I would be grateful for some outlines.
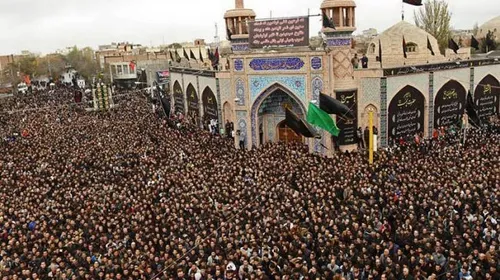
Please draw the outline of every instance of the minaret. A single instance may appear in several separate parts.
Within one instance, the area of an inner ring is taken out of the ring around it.
[[[351,0],[324,0],[321,7],[323,18],[323,26],[322,31],[325,36],[325,43],[328,54],[329,64],[331,68],[329,75],[329,89],[328,94],[337,99],[354,100],[351,98],[347,99],[343,95],[349,93],[349,97],[356,91],[354,99],[356,104],[358,99],[357,92],[357,84],[354,78],[354,69],[351,60],[354,56],[355,52],[352,48],[352,33],[356,30],[355,23],[355,13],[356,3]],[[337,121],[341,130],[341,138],[346,139],[344,145],[340,144],[342,150],[351,150],[356,148],[356,144],[351,142],[353,141],[351,133],[357,133],[349,130],[358,124],[356,115],[354,123],[346,123],[345,125],[350,127],[341,127],[346,122],[337,117]],[[351,107],[352,105],[345,104]]]
[[[244,0],[235,0],[235,9],[229,10],[224,14],[224,17],[226,25],[226,29],[227,39],[231,41],[232,48],[234,52],[243,51],[249,50],[249,30],[248,25],[249,21],[255,20],[256,14],[252,9],[244,9]]]

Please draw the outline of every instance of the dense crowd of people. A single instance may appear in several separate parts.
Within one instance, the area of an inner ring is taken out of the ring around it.
[[[138,92],[116,95],[115,109],[96,112],[85,110],[85,102],[75,105],[72,91],[59,89],[54,92],[40,92],[33,95],[0,99],[0,279],[189,279],[194,280],[223,279],[337,279],[355,280],[464,279],[499,280],[499,244],[500,136],[497,123],[483,130],[470,129],[465,143],[439,138],[413,144],[397,145],[377,153],[374,165],[369,166],[363,153],[336,154],[332,159],[309,153],[303,144],[272,143],[251,151],[237,150],[231,139],[215,136],[184,124],[179,126],[157,116],[145,96]]]

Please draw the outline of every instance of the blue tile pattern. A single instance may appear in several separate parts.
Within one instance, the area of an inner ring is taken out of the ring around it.
[[[237,72],[243,71],[244,67],[244,63],[242,59],[235,59],[233,65],[234,63],[234,67],[235,71],[239,71]]]
[[[251,48],[249,48],[249,44],[247,43],[242,43],[238,44],[232,44],[232,50],[235,52],[242,52],[247,51]]]
[[[236,116],[238,128],[242,133],[243,136],[245,140],[245,145],[248,145],[247,141],[248,137],[247,136],[247,121],[246,123],[247,112],[245,111],[236,111]]]
[[[221,106],[223,106],[223,103],[230,100],[231,90],[231,80],[229,79],[219,79],[220,84],[221,102]]]
[[[330,38],[328,39],[327,40],[327,46],[351,46],[351,38]]]
[[[273,117],[268,117],[267,120],[266,124],[267,130],[267,138],[269,142],[276,142],[275,136],[276,128],[277,123],[275,123],[275,118]]]
[[[243,81],[244,80],[238,79],[236,81],[236,96],[239,100],[237,103],[238,106],[245,106],[245,85]]]
[[[260,94],[266,89],[273,84],[277,83],[283,86],[287,89],[295,94],[301,100],[305,102],[306,98],[306,81],[304,76],[250,76],[249,82],[251,97],[252,102],[254,102],[258,96]]]
[[[361,86],[361,90],[362,94],[360,96],[360,105],[364,107],[369,106],[367,105],[372,104],[379,109],[380,105],[380,78],[364,78],[366,79],[362,79]]]
[[[320,101],[319,100],[319,96],[320,94],[323,89],[323,81],[321,77],[314,77],[312,81],[312,100]]]
[[[252,59],[249,65],[252,70],[257,71],[267,71],[288,70],[298,70],[302,69],[305,64],[303,60],[297,57],[284,58],[280,57],[281,58],[258,58]]]
[[[312,57],[311,60],[311,68],[314,70],[321,70],[322,68],[322,61],[321,57]]]

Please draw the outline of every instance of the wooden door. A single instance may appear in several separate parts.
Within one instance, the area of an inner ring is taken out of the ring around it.
[[[302,136],[301,136],[297,134],[291,129],[289,127],[283,126],[285,127],[280,127],[278,128],[279,140],[280,141],[287,143],[298,142],[302,142]]]

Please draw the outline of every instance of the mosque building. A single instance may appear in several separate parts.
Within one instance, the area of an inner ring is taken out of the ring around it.
[[[405,21],[400,21],[377,36],[369,43],[366,55],[368,62],[367,67],[354,67],[353,58],[362,56],[353,47],[353,33],[356,29],[356,3],[352,0],[324,0],[319,9],[331,20],[332,26],[322,28],[322,44],[315,46],[309,43],[309,16],[264,20],[259,20],[253,10],[244,7],[243,0],[235,0],[235,8],[226,12],[224,16],[227,31],[230,38],[231,50],[222,64],[223,68],[216,71],[171,67],[171,87],[173,108],[200,124],[207,119],[217,119],[221,125],[231,121],[238,134],[235,140],[236,146],[242,138],[247,149],[256,148],[268,142],[287,141],[301,141],[308,144],[312,152],[330,155],[337,148],[344,150],[357,149],[357,128],[365,129],[368,125],[368,112],[374,112],[374,125],[378,131],[378,147],[385,147],[394,139],[414,137],[416,133],[428,138],[435,128],[459,124],[465,109],[467,92],[472,93],[481,118],[486,119],[499,114],[500,98],[500,63],[496,57],[471,58],[471,48],[460,48],[456,53],[449,49],[442,56],[436,38],[414,25]],[[305,119],[309,102],[318,102],[320,93],[326,94],[342,102],[350,108],[356,117],[352,122],[334,116],[341,131],[339,137],[334,137],[321,130],[321,139],[306,139],[294,133],[284,123],[286,107]],[[496,18],[490,24],[498,26],[500,21]]]

